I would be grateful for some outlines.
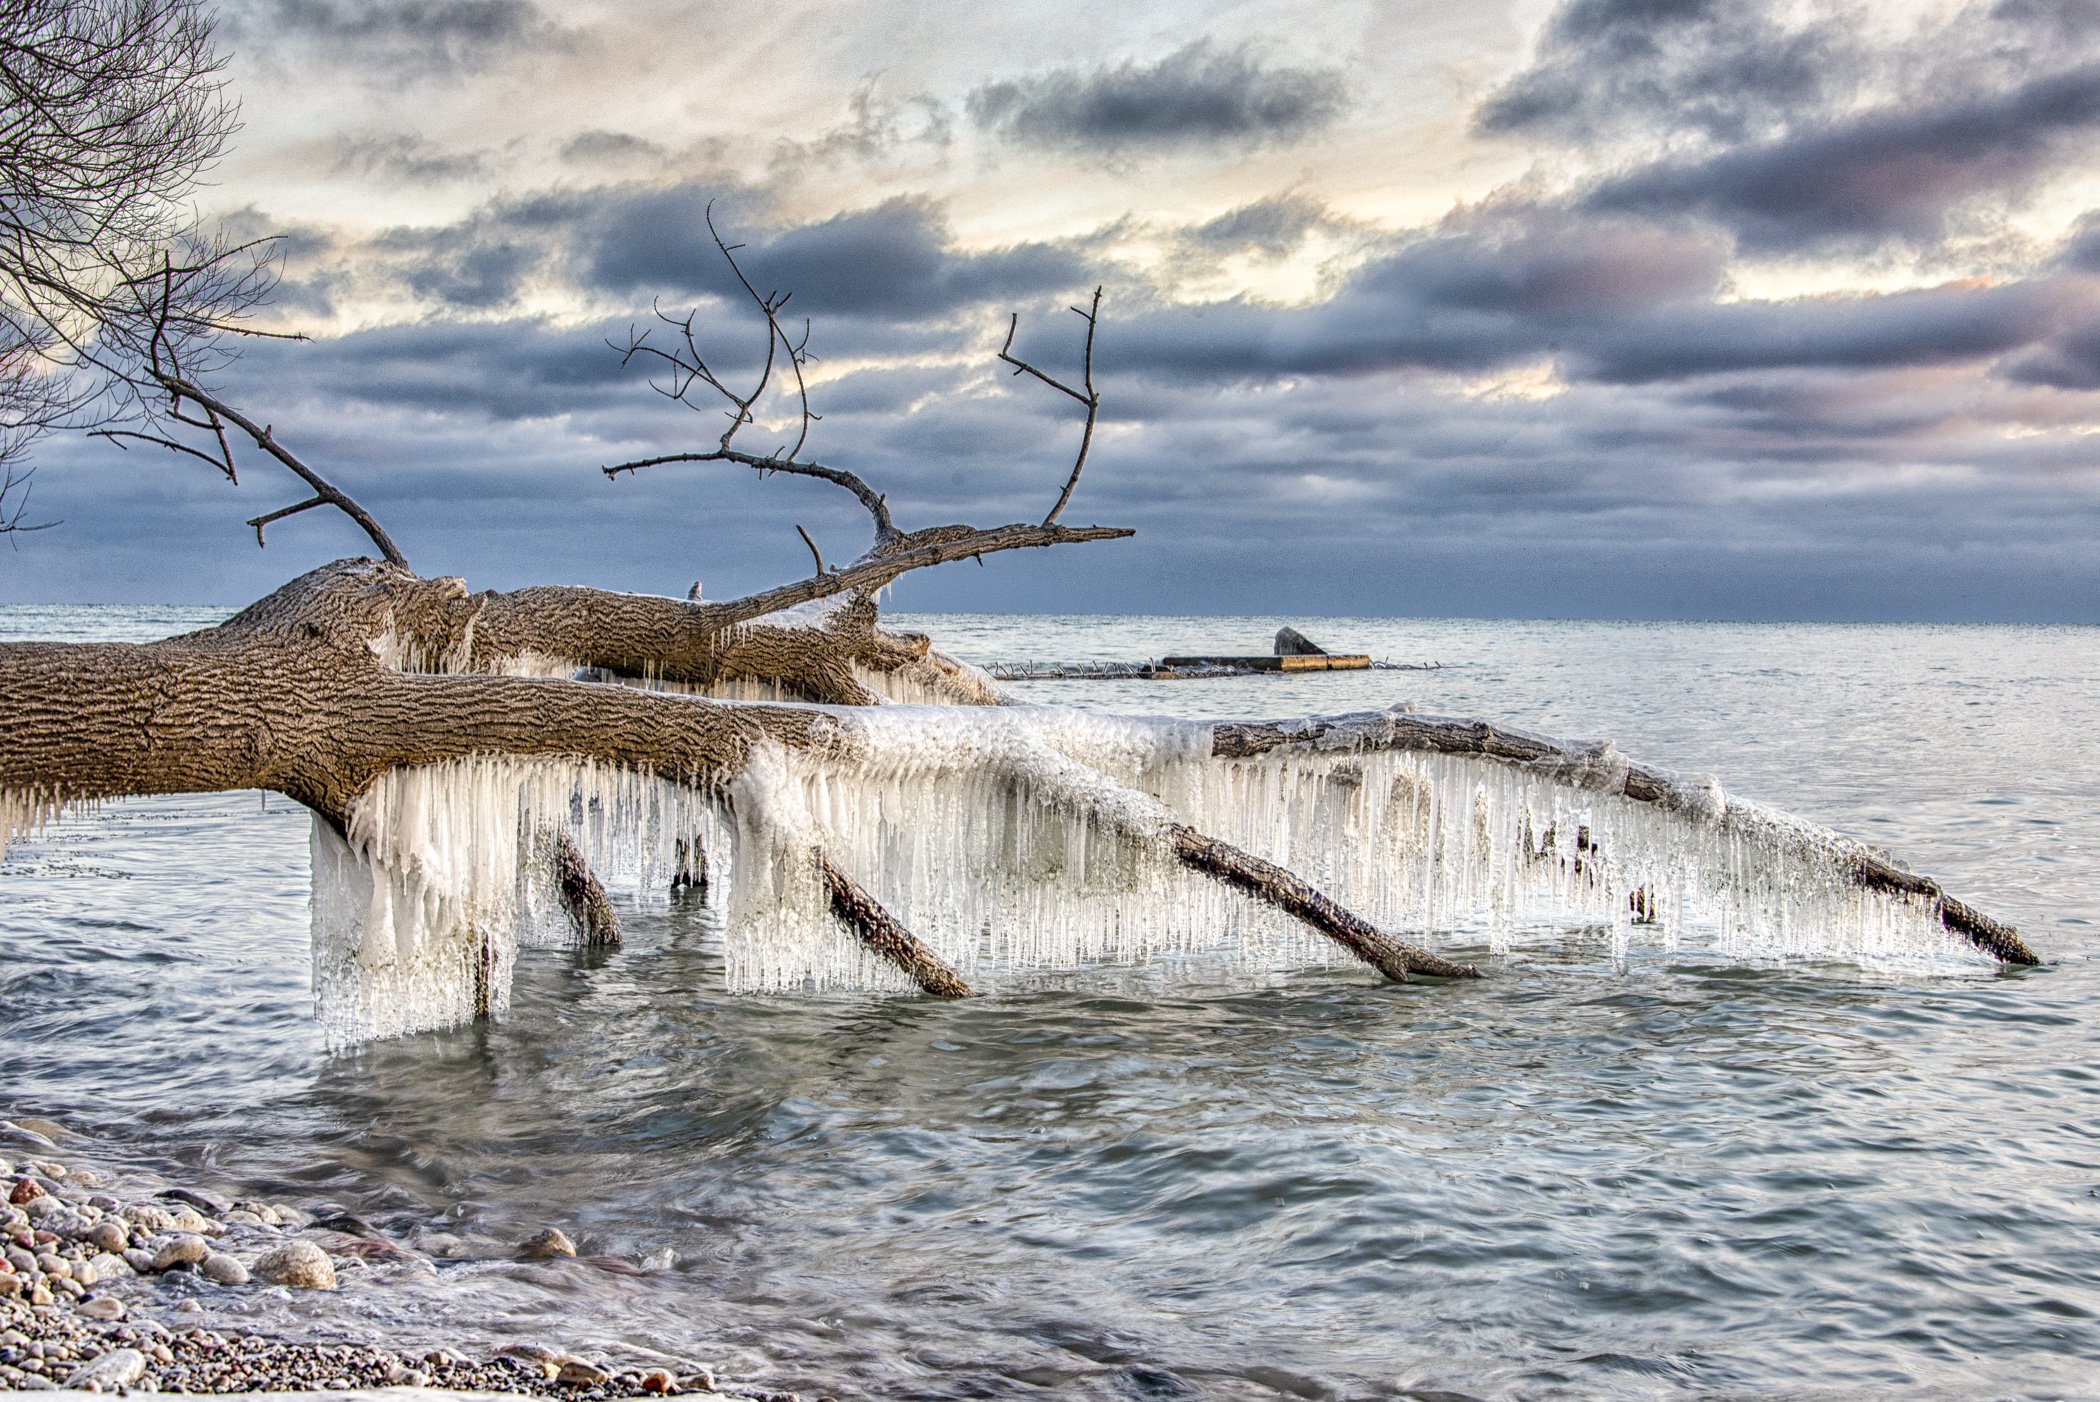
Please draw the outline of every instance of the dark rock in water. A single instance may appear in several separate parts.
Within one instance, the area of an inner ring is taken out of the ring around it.
[[[520,1244],[518,1251],[521,1260],[544,1260],[558,1258],[573,1258],[578,1254],[573,1243],[559,1228],[550,1228]]]
[[[1276,634],[1274,645],[1275,654],[1281,656],[1328,656],[1326,649],[1316,644],[1293,628],[1285,627]]]
[[[162,1190],[156,1195],[161,1198],[185,1204],[213,1218],[223,1217],[228,1209],[223,1205],[206,1196],[184,1188],[175,1187]]]
[[[359,1237],[379,1237],[381,1234],[376,1227],[356,1215],[348,1213],[333,1213],[313,1218],[313,1225]]]

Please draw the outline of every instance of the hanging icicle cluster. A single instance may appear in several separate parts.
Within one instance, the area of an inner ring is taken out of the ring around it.
[[[834,919],[814,854],[854,874],[900,922],[980,988],[1025,971],[1137,962],[1206,951],[1247,969],[1334,963],[1347,956],[1289,917],[1178,864],[1165,835],[1181,823],[1290,867],[1351,909],[1412,939],[1496,949],[1570,937],[1705,941],[1736,957],[1837,959],[1914,967],[1978,961],[1924,901],[1861,887],[1852,872],[1864,849],[1821,829],[1725,796],[1711,780],[1673,783],[1660,802],[1626,798],[1627,763],[1608,747],[1553,748],[1528,761],[1395,748],[1388,715],[1322,724],[1306,743],[1220,760],[1209,724],[1110,717],[1061,709],[885,706],[834,711],[847,743],[818,752],[762,744],[723,794],[708,795],[593,764],[474,760],[390,772],[357,803],[345,838],[315,825],[315,962],[323,1018],[336,1041],[456,1023],[502,1006],[517,943],[568,937],[547,877],[547,836],[567,830],[608,883],[642,894],[665,891],[686,850],[710,851],[728,895],[727,979],[734,990],[910,987]]]

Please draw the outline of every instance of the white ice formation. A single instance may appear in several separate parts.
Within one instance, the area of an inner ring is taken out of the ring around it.
[[[1210,725],[1035,708],[893,707],[830,709],[849,742],[831,755],[761,747],[725,794],[706,795],[596,764],[479,759],[391,772],[357,803],[346,839],[317,823],[314,840],[314,972],[321,1016],[336,1043],[455,1023],[503,1006],[518,942],[570,938],[545,874],[549,835],[566,826],[610,890],[660,899],[686,840],[699,839],[728,898],[726,975],[733,990],[908,987],[900,974],[865,951],[833,916],[810,854],[821,848],[976,987],[995,988],[1023,971],[1196,955],[1254,969],[1345,962],[1348,957],[1301,924],[1176,864],[1161,836],[1177,821],[1293,869],[1348,907],[1413,942],[1510,949],[1542,941],[1595,940],[1622,954],[1637,935],[1671,946],[1689,934],[1735,957],[1840,959],[1913,968],[1982,961],[1922,903],[1859,889],[1847,875],[1861,848],[1819,828],[1726,796],[1709,779],[1678,784],[1665,804],[1617,796],[1627,767],[1609,748],[1560,750],[1531,764],[1390,748],[1392,718],[1380,712],[1323,727],[1316,741],[1239,761],[1212,758]]]

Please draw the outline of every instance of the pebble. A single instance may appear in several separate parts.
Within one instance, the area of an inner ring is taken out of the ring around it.
[[[608,1370],[581,1358],[571,1358],[563,1361],[554,1379],[563,1384],[583,1386],[595,1386],[608,1381],[611,1375]]]
[[[218,1285],[230,1287],[248,1284],[250,1280],[250,1272],[238,1259],[224,1252],[211,1252],[202,1263],[200,1268],[202,1276]]]
[[[190,1289],[157,1294],[132,1283],[139,1274],[190,1269],[206,1279],[229,1288],[254,1278],[310,1290],[336,1289],[335,1263],[320,1242],[279,1236],[313,1221],[297,1209],[241,1199],[225,1205],[186,1190],[164,1189],[153,1203],[88,1192],[108,1182],[91,1170],[41,1160],[0,1163],[0,1330],[0,1394],[64,1388],[95,1393],[200,1393],[349,1391],[387,1386],[525,1394],[580,1402],[716,1391],[708,1371],[645,1365],[624,1368],[531,1344],[481,1362],[450,1348],[434,1350],[417,1359],[372,1346],[310,1343],[165,1327],[206,1312],[215,1292]],[[387,1242],[385,1232],[366,1227],[363,1240],[341,1246],[379,1270],[395,1270],[402,1259],[425,1260]],[[518,1247],[516,1255],[536,1261],[574,1257],[577,1245],[560,1229],[548,1229]],[[427,1231],[415,1240],[480,1254],[459,1238]],[[241,1259],[250,1247],[270,1248],[248,1266]],[[216,1249],[212,1238],[226,1238],[233,1249]]]
[[[118,1223],[105,1219],[92,1223],[81,1239],[107,1253],[120,1253],[130,1244],[128,1231]]]
[[[201,1265],[211,1253],[209,1246],[202,1236],[185,1230],[169,1238],[154,1254],[151,1265],[153,1272],[165,1271],[180,1265]]]
[[[147,1203],[137,1203],[122,1207],[120,1215],[126,1220],[150,1232],[174,1230],[175,1220],[172,1214],[155,1204]]]
[[[274,1248],[256,1260],[253,1273],[267,1282],[297,1288],[320,1289],[335,1289],[336,1279],[333,1264],[321,1248],[308,1241],[293,1241]]]
[[[549,1228],[520,1244],[517,1252],[521,1260],[541,1260],[565,1257],[572,1258],[577,1255],[576,1247],[567,1235],[558,1228]]]
[[[106,1283],[132,1277],[138,1273],[125,1256],[106,1251],[91,1258],[84,1264],[91,1268],[95,1283]]]
[[[116,1348],[102,1354],[82,1367],[75,1369],[66,1384],[68,1389],[85,1389],[95,1386],[97,1390],[113,1390],[119,1387],[127,1387],[138,1381],[145,1373],[147,1361],[143,1354],[133,1348]]]

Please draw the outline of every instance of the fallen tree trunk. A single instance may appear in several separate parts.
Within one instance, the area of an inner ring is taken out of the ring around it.
[[[58,808],[127,795],[270,788],[303,803],[340,833],[350,833],[358,803],[383,774],[493,756],[584,762],[648,775],[723,800],[759,745],[821,755],[852,746],[835,715],[803,707],[721,702],[648,690],[663,677],[849,678],[846,661],[894,667],[925,662],[930,648],[874,629],[872,604],[855,599],[837,611],[853,621],[845,628],[786,627],[710,641],[690,606],[580,589],[469,596],[457,580],[424,580],[391,565],[346,560],[310,573],[217,627],[149,644],[0,644],[0,840],[21,833]],[[827,857],[813,851],[837,916],[870,947],[941,997],[967,994],[966,984]],[[1377,966],[1404,977],[1410,961],[1331,902],[1308,902],[1296,880],[1274,868],[1252,880],[1244,853],[1237,867],[1185,856],[1190,865],[1323,927]],[[586,943],[616,943],[617,919],[573,838],[560,832],[547,859],[563,904]],[[596,685],[563,676],[572,661],[616,664],[640,686]],[[957,695],[983,705],[1002,698],[959,665]],[[477,954],[475,1007],[488,1007],[489,959]],[[482,668],[535,665],[557,676],[505,676]],[[660,635],[670,662],[659,668],[642,641]],[[608,642],[590,642],[601,615]],[[1422,956],[1419,971],[1449,972]]]
[[[0,644],[0,842],[61,807],[125,795],[265,788],[299,800],[351,845],[341,860],[369,865],[375,901],[390,880],[430,909],[478,909],[473,890],[433,887],[415,851],[382,844],[368,798],[387,776],[497,760],[650,777],[741,817],[780,801],[752,779],[761,756],[796,756],[817,792],[866,770],[996,774],[1020,800],[1041,784],[1042,807],[1103,828],[1317,931],[1391,979],[1477,977],[1479,970],[1403,942],[1288,869],[1167,812],[1154,798],[1058,749],[1035,712],[978,712],[994,731],[953,747],[911,725],[868,728],[883,699],[863,678],[893,676],[937,658],[925,640],[880,631],[871,599],[851,593],[818,618],[771,625],[749,619],[710,633],[701,606],[576,589],[470,596],[458,580],[425,580],[392,565],[346,560],[309,573],[217,627],[151,644]],[[1777,858],[1832,863],[1861,889],[1922,906],[1976,948],[2006,963],[2036,962],[2019,935],[1876,852],[1720,794],[1718,787],[1627,762],[1608,746],[1575,746],[1478,723],[1383,712],[1357,716],[1217,724],[1202,731],[1209,766],[1280,764],[1306,769],[1322,793],[1362,783],[1344,758],[1410,752],[1486,761],[1553,788],[1648,807],[1723,834],[1752,836]],[[939,997],[967,995],[965,979],[827,852],[823,828],[787,825],[774,844],[819,881],[830,914],[860,942]],[[612,907],[572,835],[558,829],[546,867],[581,939],[605,945],[619,938]],[[845,696],[861,710],[714,700],[659,691],[670,677],[694,687],[761,680]],[[472,947],[473,1010],[499,1005],[504,959],[484,931]],[[1572,845],[1572,873],[1594,886],[1607,861],[1585,829]],[[962,682],[947,697],[981,707],[1004,699],[969,669],[945,663]],[[1639,886],[1626,895],[1640,921],[1653,919],[1653,893]],[[1146,742],[1180,754],[1182,729],[1171,726]],[[700,838],[686,831],[676,869],[688,873]],[[1483,852],[1509,838],[1480,828]],[[631,685],[600,685],[577,676],[617,676]]]

